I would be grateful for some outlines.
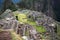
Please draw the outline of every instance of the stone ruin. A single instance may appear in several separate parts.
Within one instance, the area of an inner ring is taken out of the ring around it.
[[[0,17],[3,19],[0,19],[0,28],[5,29],[16,29],[18,22],[14,16],[12,11],[9,9],[7,9]]]

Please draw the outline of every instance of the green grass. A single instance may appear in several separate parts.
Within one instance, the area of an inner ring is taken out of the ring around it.
[[[46,31],[43,26],[38,26],[37,27],[36,22],[30,20],[29,19],[27,23],[33,26],[34,26],[34,27],[38,32],[43,33],[41,32],[46,32]]]
[[[41,33],[46,32],[46,31],[43,26],[33,26],[35,27],[37,31]]]
[[[27,23],[31,25],[36,25],[35,21],[28,20]]]
[[[35,26],[37,25],[36,22],[29,19],[27,17],[25,14],[19,14],[18,17],[19,22],[26,23],[30,24],[31,25],[39,32],[46,32],[46,31],[43,26]],[[22,19],[25,18],[27,19]],[[18,12],[17,11],[17,13],[18,13]]]

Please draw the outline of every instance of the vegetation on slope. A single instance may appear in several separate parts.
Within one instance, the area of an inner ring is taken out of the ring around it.
[[[18,12],[16,13],[15,11],[16,14],[18,15],[15,15],[15,16],[18,16],[18,20],[20,23],[27,23],[31,25],[39,32],[42,33],[42,32],[46,32],[46,31],[43,26],[37,26],[36,22],[31,20],[30,20],[27,18],[26,14],[23,14],[23,13],[20,14],[20,13],[18,13]],[[17,13],[18,13],[18,14]]]
[[[15,32],[11,31],[12,40],[21,40],[23,39],[19,36],[21,35],[16,34]]]
[[[33,21],[29,21],[29,19],[27,23],[33,26],[38,32],[43,33],[41,32],[46,32],[46,31],[42,25],[41,26],[37,26],[36,24],[37,23]]]

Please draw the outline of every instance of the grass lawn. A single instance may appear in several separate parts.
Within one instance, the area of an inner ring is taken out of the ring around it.
[[[27,23],[31,25],[36,25],[35,21],[27,20]]]
[[[38,26],[37,27],[36,22],[32,21],[27,20],[29,21],[27,23],[33,26],[34,26],[34,27],[38,32],[43,33],[41,32],[46,32],[46,31],[43,26]]]
[[[34,21],[29,20],[25,14],[19,14],[17,15],[18,17],[18,21],[23,23],[27,23],[35,27],[36,30],[41,33],[43,32],[47,32],[46,31],[43,26],[36,26],[36,22]],[[16,12],[15,11],[15,13],[16,13]],[[18,13],[18,12],[17,11],[17,13]]]
[[[33,26],[35,27],[37,31],[41,33],[46,32],[46,31],[43,26]]]

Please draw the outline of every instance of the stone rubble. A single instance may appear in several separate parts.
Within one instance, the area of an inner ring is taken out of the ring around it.
[[[29,39],[32,38],[30,39],[34,38],[36,40],[40,40],[40,38],[41,38],[39,33],[37,32],[35,28],[34,29],[32,25],[31,27],[28,23],[28,25],[23,24],[25,25],[19,23],[19,21],[17,21],[15,17],[14,18],[13,14],[10,13],[14,13],[10,11],[11,12],[8,12],[9,15],[4,18],[5,19],[0,20],[0,26],[3,26],[1,27],[0,28],[5,29],[13,29],[16,33],[22,35],[20,36],[25,36],[25,33],[27,29],[30,36],[29,35]],[[52,18],[45,15],[40,12],[28,10],[22,10],[18,12],[24,12],[22,13],[26,12],[25,13],[27,12],[28,15],[27,16],[28,18],[33,20],[34,21],[35,21],[38,26],[41,25],[48,31],[46,32],[50,32],[51,35],[54,36],[53,34],[55,33],[54,30],[56,23],[55,25],[55,20],[52,19]],[[5,14],[7,12],[6,10]],[[9,10],[8,9],[8,11],[9,11]],[[12,15],[12,16],[11,17],[11,15]]]

